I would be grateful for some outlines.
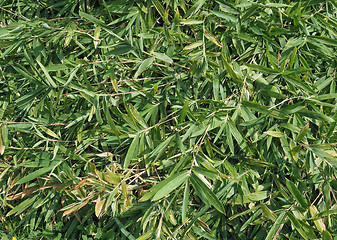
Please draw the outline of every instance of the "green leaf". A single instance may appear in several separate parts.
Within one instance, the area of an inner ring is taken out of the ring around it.
[[[274,108],[272,108],[265,106],[259,104],[259,103],[248,101],[244,101],[243,100],[242,105],[258,112],[264,115],[269,115],[278,119],[286,119],[287,117],[283,112],[283,114],[279,111]]]
[[[24,41],[22,39],[21,41],[17,41],[15,42],[9,47],[4,51],[0,57],[1,58],[3,58],[9,54],[21,45]]]
[[[229,64],[225,57],[222,55],[221,55],[224,65],[228,73],[232,78],[235,82],[240,83],[242,83],[242,81],[237,75]]]
[[[193,15],[200,10],[201,7],[205,4],[206,0],[199,0],[186,12],[185,17],[185,18],[189,17]]]
[[[183,182],[185,182],[189,175],[189,173],[187,172],[183,172],[185,173],[178,176],[178,177],[173,175],[173,176],[170,177],[161,182],[162,183],[161,187],[155,194],[152,199],[152,201],[156,201],[164,197],[169,195],[172,191],[179,187]],[[165,185],[164,183],[165,181]]]
[[[322,44],[332,46],[337,47],[337,41],[336,39],[328,38],[330,37],[318,36],[308,36],[309,39],[313,39],[317,41]]]
[[[315,119],[328,122],[331,123],[331,122],[335,122],[335,120],[330,117],[323,114],[319,112],[314,112],[309,110],[303,109],[298,112],[299,114],[309,118],[311,119]]]
[[[73,82],[69,83],[66,86],[67,81],[65,79],[55,76],[55,79],[59,82],[63,84],[63,85],[75,90],[80,91],[80,92],[85,94],[93,98],[96,94],[89,90],[78,85]],[[90,102],[92,102],[91,99]]]
[[[237,197],[232,199],[231,202],[232,204],[239,205],[255,202],[263,200],[269,197],[269,194],[265,191],[259,191],[251,193],[242,195],[243,194],[238,194]]]
[[[215,171],[212,171],[208,169],[196,166],[194,167],[193,168],[193,172],[198,173],[196,174],[200,174],[208,178],[213,180],[217,178],[219,174]]]
[[[287,136],[282,136],[280,139],[281,145],[285,155],[287,157],[293,162],[294,161],[293,156],[291,152],[290,146],[288,141],[286,137]]]
[[[103,120],[102,119],[100,110],[99,97],[97,94],[94,98],[94,102],[95,112],[96,119],[99,124],[103,124]]]
[[[30,173],[27,175],[23,177],[18,181],[14,184],[19,185],[36,179],[40,176],[48,172],[50,172],[55,168],[56,164],[53,165],[48,167],[41,168],[35,171]]]
[[[225,210],[223,205],[213,192],[213,191],[209,189],[205,183],[196,175],[193,173],[192,172],[190,179],[191,182],[195,191],[200,194],[205,196],[207,200],[207,202],[203,202],[207,205],[211,204],[212,205],[220,212],[225,214]]]
[[[277,218],[276,214],[269,209],[264,203],[262,203],[260,204],[261,208],[261,209],[264,215],[268,218],[274,222],[275,222]]]
[[[47,81],[47,84],[55,88],[58,86],[56,84],[49,74],[46,68],[37,60],[36,60],[39,65],[44,73]]]
[[[93,16],[91,15],[80,11],[79,14],[80,16],[85,18],[91,22],[101,27],[107,31],[109,33],[120,40],[124,41],[122,40],[124,39],[118,36],[118,35],[113,32],[112,31],[109,26],[104,23]]]
[[[303,127],[297,136],[295,140],[299,142],[302,141],[309,129],[309,123],[308,123],[304,126],[306,127]]]
[[[175,136],[173,135],[169,137],[165,140],[166,141],[161,142],[151,153],[150,157],[154,157],[161,154],[167,147],[173,138]]]
[[[152,238],[153,234],[153,231],[149,231],[143,234],[139,237],[135,240],[144,240]]]
[[[188,203],[189,199],[190,191],[189,181],[186,181],[185,186],[183,198],[182,213],[182,223],[185,223],[186,218],[188,209]]]
[[[268,74],[278,74],[281,73],[277,70],[272,69],[267,67],[254,64],[250,64],[244,63],[247,67],[253,70],[259,71],[260,72]]]
[[[331,233],[326,230],[322,232],[322,240],[333,240],[332,235],[330,234]]]
[[[7,216],[7,217],[12,215],[15,214],[17,215],[21,213],[27,209],[35,202],[38,197],[38,195],[35,195],[35,196],[28,198],[20,203],[20,204],[9,211],[6,216]]]
[[[316,215],[317,218],[322,217],[323,217],[331,215],[337,214],[337,209],[328,209],[330,210],[326,210],[321,212]]]
[[[316,219],[315,218],[314,223],[315,225],[318,230],[318,231],[322,232],[326,230],[326,227],[322,219],[320,218]],[[309,211],[312,217],[316,217],[316,216],[318,213],[317,207],[315,205],[312,205],[309,207]]]
[[[45,127],[42,127],[42,130],[48,134],[48,135],[57,139],[61,138],[56,134],[56,133],[49,129]]]
[[[182,108],[179,118],[179,123],[182,123],[185,118],[187,113],[189,110],[189,100],[186,100]]]
[[[171,187],[175,187],[175,188],[180,187],[174,182],[178,180],[180,183],[181,184],[187,179],[189,175],[188,171],[183,171],[173,175],[162,181],[156,185],[151,188],[139,201],[146,201],[150,199],[160,191],[165,185],[169,184],[167,189],[171,189],[173,190],[175,189]],[[157,197],[162,195],[163,193],[163,191],[161,191],[160,195],[157,195]],[[181,180],[184,179],[184,181]],[[164,194],[163,198],[165,196]]]
[[[280,8],[287,7],[291,7],[291,6],[286,4],[280,3],[268,3],[264,5],[267,7],[271,7]]]
[[[337,97],[337,93],[329,93],[331,94],[327,94],[317,95],[319,96],[312,98],[320,101],[324,100],[331,99],[336,99]]]
[[[66,70],[73,67],[72,65],[68,64],[52,64],[54,65],[50,65],[45,67],[48,72],[55,72],[55,71],[57,72],[62,70]]]
[[[238,21],[237,17],[236,17],[231,14],[226,13],[218,11],[212,11],[212,13],[218,17],[226,20],[230,22],[234,22],[234,23]]]
[[[186,153],[186,150],[182,141],[179,135],[180,134],[176,134],[176,141],[179,148],[182,153]]]
[[[292,224],[295,228],[300,234],[304,239],[311,239],[309,238],[313,239],[314,234],[315,235],[311,229],[309,231],[305,231],[307,230],[307,228],[303,226],[307,225],[302,221],[300,221],[290,212],[288,212],[287,215],[289,218]],[[310,238],[308,237],[310,236]],[[309,233],[309,236],[308,235]]]
[[[163,19],[165,23],[166,24],[168,25],[169,24],[168,20],[168,16],[159,0],[151,0],[157,10]]]
[[[140,64],[140,65],[137,70],[134,76],[134,78],[136,78],[142,74],[147,68],[151,66],[154,60],[154,57],[150,57],[146,59]]]
[[[107,56],[112,56],[110,55],[117,56],[123,55],[129,53],[135,49],[131,46],[129,45],[119,44],[121,45],[117,45],[114,49],[110,51],[105,54]]]
[[[170,63],[170,64],[174,62],[173,61],[171,58],[166,55],[162,53],[158,53],[154,52],[153,54],[157,59]]]
[[[283,226],[286,218],[287,217],[287,213],[286,211],[282,211],[277,218],[273,225],[270,229],[265,239],[268,240],[276,239],[275,238],[278,234],[279,236],[279,230],[282,229]]]
[[[221,43],[212,35],[209,33],[205,33],[204,36],[209,40],[216,45],[220,47],[223,47]]]
[[[109,125],[114,133],[118,138],[119,139],[120,132],[119,131],[111,116],[110,111],[108,108],[108,102],[107,98],[105,98],[102,103],[103,105],[103,111],[108,124],[109,124]]]
[[[137,156],[138,152],[139,140],[139,134],[136,134],[136,135],[132,141],[127,152],[124,162],[123,167],[126,168],[128,167],[132,159]]]
[[[295,69],[287,70],[283,72],[282,73],[283,76],[290,75],[296,75],[308,72],[311,69],[303,68],[299,68]]]
[[[309,208],[309,205],[307,201],[304,197],[303,195],[298,189],[293,182],[287,179],[286,181],[286,185],[288,189],[292,195],[293,197],[299,204],[302,208],[307,209]]]
[[[136,240],[136,238],[128,231],[127,230],[122,222],[121,223],[117,217],[115,217],[114,220],[114,222],[115,220],[120,230],[123,234],[126,237],[130,240]]]
[[[289,83],[310,93],[311,94],[315,94],[315,92],[308,84],[304,83],[301,79],[297,77],[298,78],[293,77],[290,75],[283,75],[284,79]]]
[[[87,115],[83,115],[77,118],[73,121],[68,124],[65,128],[69,128],[82,121],[88,118],[89,117],[89,113],[85,114]]]

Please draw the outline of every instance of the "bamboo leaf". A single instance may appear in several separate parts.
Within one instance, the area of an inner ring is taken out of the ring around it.
[[[269,231],[265,239],[268,240],[276,239],[274,238],[279,235],[279,230],[282,229],[285,220],[287,216],[286,213],[288,212],[284,211],[280,213],[273,225]]]
[[[85,18],[91,22],[97,25],[98,26],[102,27],[104,29],[109,33],[120,40],[124,41],[122,40],[124,39],[118,36],[118,35],[111,31],[110,27],[104,23],[93,16],[89,14],[83,12],[79,12],[79,14],[80,16]]]
[[[219,212],[224,213],[224,208],[221,202],[220,201],[212,191],[208,187],[197,175],[193,174],[192,174],[190,178],[192,184],[195,190],[206,197],[208,201],[209,202],[203,202],[207,205],[212,204]]]
[[[165,140],[166,141],[161,142],[151,153],[150,157],[153,157],[161,154],[167,147],[173,138],[175,136],[173,135],[169,137]]]
[[[153,54],[156,58],[166,62],[171,63],[169,64],[173,63],[173,60],[169,57],[166,55],[162,53],[158,53],[154,52]]]
[[[186,25],[191,25],[202,24],[203,22],[203,21],[192,19],[187,19],[189,20],[184,20],[180,22],[181,24]]]
[[[138,78],[138,76],[142,74],[147,68],[151,66],[154,60],[154,58],[152,57],[145,59],[138,68],[134,76],[134,78]]]
[[[198,41],[196,42],[184,47],[184,50],[191,50],[198,47],[203,45],[203,42],[202,41]]]
[[[274,222],[275,222],[277,218],[276,214],[269,209],[265,204],[261,203],[261,205],[260,203],[261,209],[264,215],[268,218]]]
[[[242,81],[236,74],[233,70],[231,66],[229,64],[225,57],[222,55],[221,54],[223,62],[226,69],[228,73],[232,78],[234,81],[238,83],[242,83]]]
[[[53,87],[56,88],[57,86],[56,84],[49,74],[46,68],[37,60],[36,60],[39,65],[44,73],[46,78],[47,82],[48,85]]]
[[[299,204],[302,208],[307,209],[309,208],[309,205],[307,201],[302,194],[295,185],[294,183],[289,180],[286,180],[286,185],[288,189],[291,193],[293,197]]]
[[[124,162],[123,167],[126,168],[128,167],[132,159],[137,156],[138,152],[139,140],[139,134],[136,134],[136,135],[132,141],[127,152]]]
[[[52,166],[41,168],[35,171],[30,173],[27,175],[23,177],[18,181],[14,184],[18,185],[31,181],[38,178],[39,177],[44,174],[48,172],[50,172],[54,169],[57,164],[57,162],[52,165]]]
[[[184,181],[181,180],[184,179],[186,180],[188,177],[189,176],[188,171],[184,171],[175,174],[162,181],[156,185],[151,188],[148,193],[147,193],[139,200],[142,201],[146,201],[150,199],[154,196],[160,191],[160,193],[157,197],[162,195],[163,193],[164,192],[160,190],[166,185],[169,184],[169,186],[171,190],[173,185],[173,187],[177,187],[179,186],[175,184],[176,179],[177,180],[182,184]],[[163,197],[166,195],[162,196]]]
[[[20,203],[20,204],[9,211],[6,216],[7,216],[7,217],[12,215],[15,214],[17,215],[21,213],[27,209],[34,203],[38,196],[39,195],[36,195],[32,197],[27,199]]]
[[[322,232],[322,240],[332,240],[333,239],[331,234],[329,233],[331,232],[329,232],[326,230]]]
[[[166,181],[166,185],[162,184],[161,188],[156,192],[152,199],[152,201],[156,201],[166,196],[171,193],[171,192],[177,188],[184,182],[185,182],[188,177],[188,172],[185,172],[185,174],[179,175],[180,176],[174,178],[174,181],[170,180],[171,181],[167,180],[171,178],[169,178],[163,181]]]
[[[320,232],[326,231],[326,227],[322,219],[320,218],[316,220],[314,220],[314,223],[317,228]],[[311,205],[309,208],[309,211],[312,217],[315,217],[318,213],[317,207],[315,205]]]
[[[183,224],[186,220],[187,213],[188,209],[188,203],[189,199],[190,191],[189,181],[186,181],[185,186],[183,199],[182,212],[182,222]]]
[[[267,67],[254,64],[249,64],[245,63],[245,65],[251,69],[264,73],[269,74],[279,74],[279,71],[277,70],[272,69]]]
[[[267,132],[263,132],[273,137],[275,137],[280,138],[284,136],[284,133],[276,131],[265,131]]]
[[[159,0],[151,0],[157,10],[163,19],[165,23],[165,24],[169,24],[168,21],[168,17],[165,11],[163,6],[162,5]]]

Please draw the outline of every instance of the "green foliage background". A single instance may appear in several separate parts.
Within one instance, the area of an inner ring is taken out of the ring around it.
[[[337,1],[333,0],[282,1],[250,0],[209,1],[203,0],[141,0],[137,1],[79,0],[39,0],[0,0],[0,238],[9,239],[15,236],[19,239],[301,239],[332,239],[337,236],[336,125],[336,96]]]

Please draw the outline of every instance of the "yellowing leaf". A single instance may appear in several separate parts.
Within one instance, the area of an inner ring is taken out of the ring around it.
[[[216,45],[220,47],[222,47],[222,45],[215,37],[208,33],[205,33],[205,37],[215,44]]]
[[[93,42],[94,40],[94,46],[96,50],[97,48],[97,47],[100,41],[99,37],[100,35],[101,27],[99,26],[97,26],[94,33],[94,37]]]
[[[95,214],[99,219],[100,217],[104,211],[105,209],[106,198],[101,199],[99,195],[97,201],[96,199],[95,210]]]
[[[317,228],[320,232],[322,232],[326,230],[326,227],[322,219],[321,218],[317,218],[319,219],[314,220],[314,223]],[[309,208],[310,213],[312,217],[316,217],[316,216],[318,213],[318,211],[315,205],[311,205]]]
[[[48,135],[53,137],[57,139],[61,138],[55,133],[51,130],[45,127],[42,127],[42,130],[48,134]]]
[[[190,19],[188,20],[184,20],[180,22],[181,24],[186,25],[192,25],[201,24],[204,22],[200,20]]]
[[[184,47],[184,50],[190,50],[198,47],[204,44],[203,43],[202,41],[198,41],[194,43]]]
[[[276,131],[265,131],[267,132],[263,132],[273,137],[275,137],[279,138],[285,135],[284,134],[284,133]]]

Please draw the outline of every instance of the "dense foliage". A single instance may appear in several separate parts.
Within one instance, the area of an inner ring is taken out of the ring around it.
[[[337,185],[336,78],[337,36],[337,2],[317,0],[296,1],[284,0],[133,0],[62,0],[0,0],[0,238],[8,239],[154,239],[331,239],[337,235]]]

